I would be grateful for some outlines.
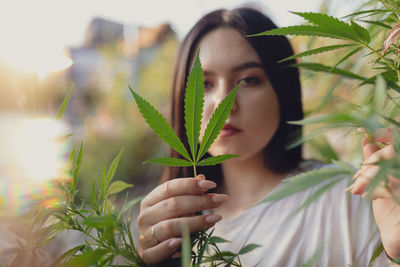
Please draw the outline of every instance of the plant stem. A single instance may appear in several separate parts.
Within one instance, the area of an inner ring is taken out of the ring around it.
[[[194,177],[196,178],[197,177],[197,173],[196,166],[194,163],[193,165]]]
[[[386,63],[391,68],[397,73],[398,80],[400,83],[400,70],[394,65],[390,62],[383,56],[382,56],[380,52],[374,49],[370,46],[367,44],[363,43],[363,46],[369,49],[373,52],[378,55],[378,57]]]

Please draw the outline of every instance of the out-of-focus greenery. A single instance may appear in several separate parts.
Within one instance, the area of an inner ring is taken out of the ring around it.
[[[362,160],[354,165],[350,164],[362,158],[360,137],[366,133],[370,138],[381,128],[391,128],[393,132],[393,150],[399,152],[399,121],[400,63],[399,48],[400,26],[400,2],[396,0],[370,1],[360,10],[339,19],[324,13],[302,12],[294,13],[307,20],[306,24],[273,29],[256,35],[276,35],[311,36],[310,46],[295,55],[282,60],[302,59],[294,65],[306,71],[304,76],[311,78],[306,96],[307,101],[319,100],[307,106],[305,119],[290,123],[307,126],[305,135],[289,144],[289,148],[310,141],[309,146],[314,155],[325,161],[332,161],[336,166],[333,170],[340,173],[330,174],[325,172],[330,169],[324,168],[303,173],[290,178],[289,183],[270,194],[260,202],[273,201],[293,194],[316,183],[320,179],[324,181],[330,179],[330,183],[324,185],[305,201],[300,208],[304,208],[332,187],[341,176],[345,179],[354,175],[356,168],[364,168]],[[381,158],[373,164],[380,167],[365,189],[363,197],[369,198],[378,185],[384,185],[394,200],[400,205],[398,197],[388,182],[389,176],[399,180],[398,170],[400,163],[400,157],[397,153],[391,158]],[[320,136],[332,129],[340,130],[348,136],[359,136],[353,139],[358,149],[340,137],[332,141],[335,149],[330,146],[328,139]],[[381,245],[376,248],[370,260],[371,264],[383,250]],[[358,128],[363,128],[362,133],[355,134]],[[335,161],[339,158],[347,163]],[[387,145],[377,142],[380,147]],[[400,257],[394,261],[400,263]],[[322,76],[324,80],[315,79]],[[319,139],[313,138],[319,135]]]
[[[117,175],[120,179],[137,184],[157,181],[161,173],[161,167],[153,165],[151,167],[142,164],[145,160],[160,154],[169,154],[167,146],[163,146],[154,133],[147,128],[130,95],[125,77],[121,74],[115,77],[112,88],[105,92],[97,91],[91,114],[81,114],[85,117],[82,130],[85,147],[85,160],[82,165],[81,194],[88,197],[92,180],[101,175],[102,168],[96,164],[100,162],[107,162],[118,152],[121,147],[125,148],[124,156],[121,160]],[[160,107],[163,114],[169,114],[170,87],[173,68],[178,42],[175,36],[169,36],[164,42],[153,48],[152,55],[153,60],[141,66],[136,77],[130,82],[131,86],[140,92],[145,92],[146,95],[155,106]],[[107,53],[111,61],[116,54],[112,46],[107,49],[103,48],[101,53]]]

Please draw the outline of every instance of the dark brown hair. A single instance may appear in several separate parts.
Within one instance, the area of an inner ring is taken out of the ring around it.
[[[261,36],[259,37],[247,37],[248,41],[258,54],[267,75],[278,97],[280,109],[280,123],[274,136],[264,150],[266,167],[277,173],[287,172],[296,167],[302,158],[302,146],[288,150],[284,149],[290,140],[301,135],[301,126],[291,125],[286,122],[302,119],[303,113],[301,99],[301,89],[298,69],[286,65],[294,63],[294,61],[278,64],[278,61],[294,54],[288,39],[282,36]],[[184,143],[188,147],[184,126],[184,99],[185,87],[190,68],[190,62],[196,52],[195,50],[201,38],[216,28],[225,27],[233,28],[245,36],[276,28],[275,24],[266,16],[260,12],[250,8],[239,8],[231,10],[217,10],[205,15],[196,23],[183,40],[179,49],[176,62],[172,88],[172,111],[171,116],[173,128]],[[189,177],[193,176],[192,168],[168,167],[161,181],[168,180],[179,177]],[[212,179],[218,183],[222,178],[221,165],[199,168],[198,173],[204,173],[208,179]],[[171,157],[180,157],[175,151],[171,151]]]

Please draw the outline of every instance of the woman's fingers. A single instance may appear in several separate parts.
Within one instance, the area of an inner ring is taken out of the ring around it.
[[[371,165],[365,165],[358,171],[358,175],[356,181],[349,187],[347,191],[349,191],[353,194],[363,194],[366,189],[379,170],[379,166],[370,164]]]
[[[198,178],[184,178],[174,179],[166,182],[162,184],[157,187],[142,200],[141,205],[142,209],[145,208],[150,207],[161,201],[175,196],[184,195],[198,195],[203,194],[212,188],[216,187],[216,183],[212,181],[204,179],[204,175],[199,175]]]
[[[377,151],[372,154],[365,160],[361,169],[357,172],[355,176],[356,180],[347,190],[354,194],[363,194],[371,182],[375,177],[380,169],[379,165],[376,165],[377,162],[381,160],[393,158],[394,154],[394,149],[392,145],[387,145],[387,146]],[[388,193],[384,189],[385,185],[383,184],[377,186],[369,197],[369,198],[386,197]],[[371,148],[372,151],[375,148]]]
[[[369,142],[379,142],[387,144],[392,144],[393,142],[393,129],[389,128],[381,128],[374,132],[372,136],[369,136],[365,129],[363,128],[359,128],[358,131],[364,133],[369,140]]]
[[[215,223],[221,220],[222,216],[218,215],[211,214],[209,215],[200,215],[196,216],[188,217],[175,218],[159,222],[152,227],[151,231],[149,231],[140,237],[144,246],[153,246],[159,242],[162,242],[169,239],[173,237],[179,237],[182,235],[182,231],[183,227],[188,227],[190,232],[195,232],[207,229],[215,225]]]
[[[148,265],[150,265],[158,263],[169,258],[179,247],[182,241],[182,238],[172,238],[167,240],[166,240],[157,245],[143,250],[141,256],[144,262]]]
[[[373,143],[369,143],[369,142],[368,138],[364,137],[363,140],[363,145],[362,150],[363,148],[363,153],[364,159],[368,159],[373,153],[377,152],[380,148],[377,144]]]
[[[174,255],[182,240],[180,237],[182,234],[182,229],[184,226],[188,227],[189,231],[192,232],[203,230],[212,226],[222,218],[220,215],[215,215],[212,214],[208,215],[202,215],[190,217],[176,218],[163,221],[157,224],[145,234],[140,236],[142,247],[142,251],[141,256],[145,263],[151,265],[162,261]]]
[[[142,225],[153,225],[164,220],[175,218],[201,210],[213,209],[219,206],[229,198],[226,194],[205,194],[203,195],[191,195],[177,196],[173,197],[163,200],[152,206],[148,208],[140,215],[138,219],[138,223],[139,227]]]

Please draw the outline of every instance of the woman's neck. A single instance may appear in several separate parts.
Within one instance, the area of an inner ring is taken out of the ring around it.
[[[261,152],[248,159],[240,159],[222,164],[223,179],[223,183],[221,187],[221,192],[229,195],[230,199],[226,202],[217,210],[214,211],[222,215],[225,219],[234,216],[263,198],[266,194],[276,187],[287,174],[287,173],[282,174],[276,173],[265,166],[262,152]]]

